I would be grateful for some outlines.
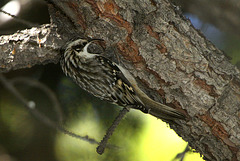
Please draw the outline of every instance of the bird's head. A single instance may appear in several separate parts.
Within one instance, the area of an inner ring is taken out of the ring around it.
[[[99,39],[89,39],[91,40],[85,39],[77,39],[73,41],[71,41],[66,45],[64,53],[65,52],[70,52],[75,54],[79,56],[89,55],[94,54],[99,54],[103,52],[104,50],[103,40]]]

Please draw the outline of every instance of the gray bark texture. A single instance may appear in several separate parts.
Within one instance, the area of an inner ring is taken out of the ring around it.
[[[240,79],[239,70],[229,62],[225,55],[210,42],[197,30],[192,26],[191,22],[182,16],[180,11],[172,5],[166,0],[110,0],[106,1],[94,0],[68,0],[62,1],[56,0],[52,0],[49,8],[52,24],[21,31],[13,35],[0,37],[0,72],[29,67],[38,64],[54,62],[58,62],[59,56],[58,50],[67,40],[73,36],[100,38],[106,41],[106,54],[116,54],[120,64],[130,71],[138,81],[141,87],[151,98],[164,103],[185,113],[188,121],[179,121],[180,126],[170,125],[183,139],[189,142],[190,146],[202,154],[206,160],[230,160],[236,161],[240,159]]]

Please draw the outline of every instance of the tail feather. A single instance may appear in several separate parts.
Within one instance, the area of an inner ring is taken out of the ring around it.
[[[153,115],[154,116],[163,120],[172,120],[181,119],[185,119],[185,118],[184,114],[178,111],[177,110],[167,106],[159,103],[157,102],[152,102],[146,106],[149,106],[150,108],[149,114]]]
[[[185,118],[184,114],[180,112],[175,109],[162,104],[155,101],[150,98],[139,88],[135,79],[129,72],[122,67],[118,65],[117,65],[120,70],[121,70],[123,74],[131,84],[135,91],[137,96],[139,97],[140,101],[143,105],[149,109],[149,114],[166,121],[169,122],[174,122],[174,120],[179,119],[185,119]]]
[[[142,94],[138,95],[145,106],[149,108],[149,114],[153,115],[154,116],[167,122],[174,122],[174,120],[180,119],[184,120],[186,118],[184,114],[177,110],[168,106],[157,102],[148,97],[145,93],[140,93]]]

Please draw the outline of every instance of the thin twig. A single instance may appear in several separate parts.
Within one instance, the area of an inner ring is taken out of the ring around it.
[[[104,137],[101,141],[99,145],[96,150],[98,154],[101,154],[99,155],[103,154],[106,147],[107,143],[109,139],[112,135],[115,129],[119,124],[120,122],[127,113],[128,111],[129,113],[129,109],[127,108],[123,108],[119,113],[117,117],[116,117],[114,121],[107,131]]]
[[[183,152],[177,154],[175,158],[174,157],[173,161],[179,159],[181,160],[179,161],[183,161],[183,160],[187,152],[189,152],[190,148],[189,150],[189,146],[187,143],[187,145]]]
[[[46,94],[53,104],[53,107],[57,115],[58,120],[61,124],[63,121],[63,116],[60,104],[54,92],[48,87],[44,84],[34,79],[29,78],[25,77],[16,77],[18,78],[14,78],[9,81],[13,84],[20,83],[24,84],[37,88],[41,90]]]
[[[0,72],[0,81],[19,101],[23,103],[26,108],[33,114],[33,116],[42,122],[46,125],[59,131],[70,136],[86,141],[92,144],[98,144],[100,143],[95,140],[96,139],[90,138],[86,135],[87,136],[81,136],[67,130],[65,128],[58,124],[53,121],[36,109],[36,105],[35,105],[34,101],[29,101],[21,95],[21,93],[14,87],[13,83],[21,80],[22,81],[26,81],[26,80],[30,81],[30,79],[24,79],[22,78],[16,79],[12,81],[7,80]],[[107,148],[113,148],[118,149],[118,147],[113,145],[107,145]],[[34,86],[40,83],[41,82],[37,83],[34,81],[30,83],[30,84]],[[51,89],[49,89],[47,90],[43,88],[37,87],[44,90],[43,91],[45,92],[49,90]],[[41,87],[43,87],[42,84]]]
[[[39,25],[34,23],[33,23],[29,21],[23,20],[25,19],[20,18],[17,16],[11,14],[1,9],[0,8],[0,12],[1,12],[12,17],[12,19],[13,17],[15,21],[16,19],[16,21],[28,26],[29,27],[35,27]]]

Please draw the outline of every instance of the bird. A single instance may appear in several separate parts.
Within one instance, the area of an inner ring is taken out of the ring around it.
[[[104,56],[104,51],[89,50],[90,45],[103,40],[99,39],[79,38],[74,40],[67,42],[65,46],[61,49],[61,53],[60,64],[64,73],[68,76],[72,78],[81,88],[102,100],[105,100],[111,103],[124,107],[128,109],[136,109],[141,111],[144,113],[152,115],[167,122],[173,122],[178,119],[185,119],[185,115],[181,112],[173,108],[158,102],[152,99],[145,93],[140,89],[136,80],[132,74],[125,68]]]

